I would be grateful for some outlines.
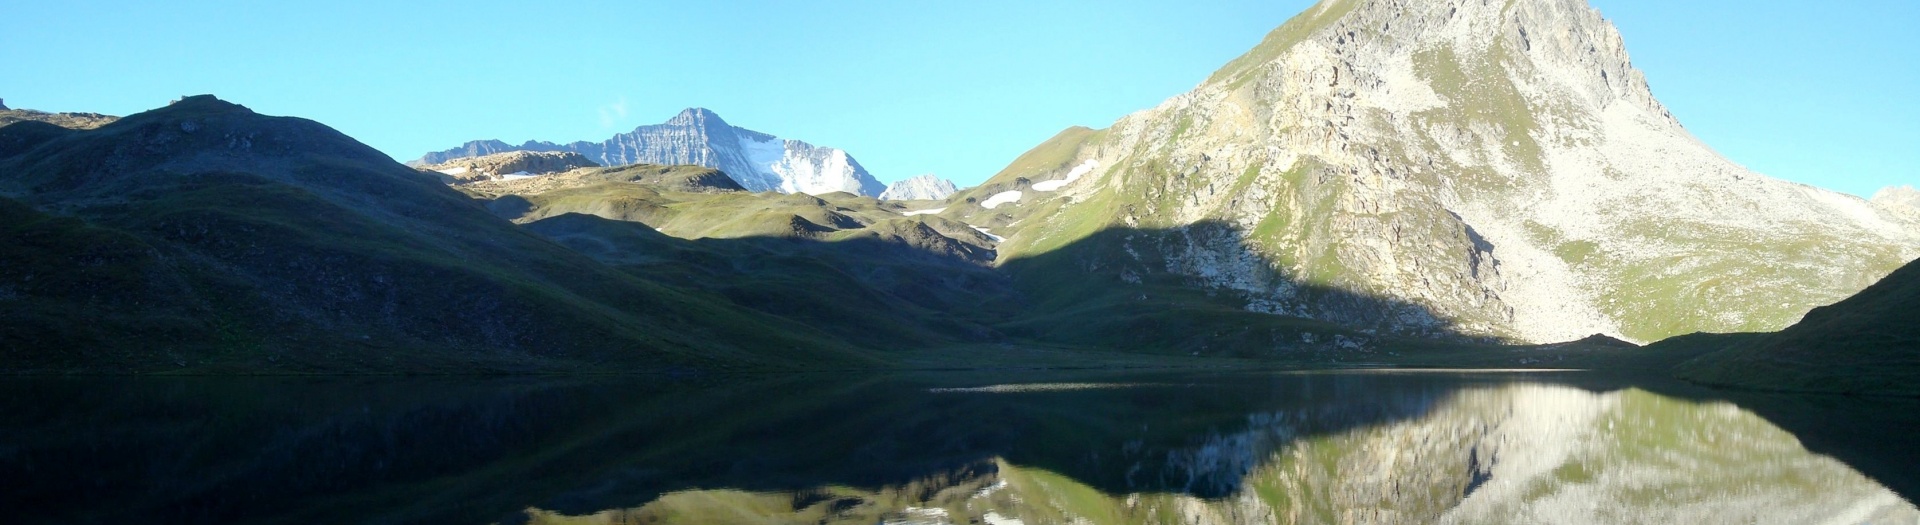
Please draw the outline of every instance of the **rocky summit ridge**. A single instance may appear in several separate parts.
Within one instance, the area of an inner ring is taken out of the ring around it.
[[[1460,334],[1536,342],[1565,341],[1600,332],[1642,342],[1697,331],[1768,331],[1788,326],[1811,308],[1843,299],[1920,254],[1915,218],[1851,196],[1762,176],[1729,161],[1692,136],[1655,97],[1615,28],[1582,0],[1431,1],[1325,0],[1288,22],[1194,89],[1100,130],[1073,128],[1034,149],[982,186],[959,193],[944,213],[1003,234],[1002,262],[1046,252],[1111,228],[1149,228],[1166,234],[1127,236],[1112,249],[1128,258],[1100,270],[1130,283],[1145,275],[1169,275],[1242,298],[1247,309],[1327,320],[1399,333]]]
[[[427,154],[409,163],[418,166],[444,163],[455,159],[511,151],[576,152],[606,167],[634,164],[690,164],[720,169],[749,190],[817,194],[844,192],[877,197],[885,188],[847,152],[732,126],[715,113],[703,108],[688,108],[662,124],[641,126],[598,143],[582,141],[564,144],[532,140],[516,146],[496,140],[471,141],[459,147]]]
[[[959,191],[952,181],[940,178],[932,174],[923,174],[897,181],[889,185],[878,197],[883,200],[938,200],[946,198]]]
[[[1889,212],[1920,220],[1920,191],[1910,186],[1886,187],[1876,193],[1869,202]]]
[[[598,167],[598,164],[575,152],[548,152],[509,151],[473,157],[464,157],[437,164],[419,166],[418,169],[438,174],[450,182],[460,183],[487,180],[494,180],[552,174],[585,167]]]
[[[118,117],[96,113],[78,112],[48,112],[29,109],[10,109],[0,100],[0,126],[5,126],[16,122],[31,121],[43,122],[70,129],[93,129],[114,122]]]

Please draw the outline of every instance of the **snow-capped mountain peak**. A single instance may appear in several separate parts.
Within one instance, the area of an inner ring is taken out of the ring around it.
[[[844,150],[818,146],[730,125],[717,114],[704,108],[687,108],[662,124],[641,126],[598,143],[584,141],[564,144],[532,140],[516,147],[496,140],[470,142],[461,147],[427,154],[411,164],[422,165],[443,163],[455,159],[508,151],[575,151],[607,167],[634,164],[692,164],[720,169],[748,190],[817,194],[844,192],[878,197],[886,188]]]
[[[937,200],[944,199],[957,192],[956,186],[949,180],[939,178],[932,174],[922,174],[892,183],[878,198],[885,200]]]

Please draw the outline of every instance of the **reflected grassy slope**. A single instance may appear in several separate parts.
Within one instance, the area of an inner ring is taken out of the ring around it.
[[[1911,506],[1842,463],[1809,453],[1792,436],[1733,404],[1684,401],[1616,386],[1570,387],[1531,383],[1551,377],[1418,374],[1027,373],[1004,372],[856,379],[828,377],[664,383],[623,379],[587,381],[134,380],[107,390],[88,380],[46,379],[0,383],[0,504],[23,522],[475,523],[574,520],[613,522],[864,522],[943,513],[957,522],[989,515],[1047,524],[1085,518],[1097,523],[1407,521],[1481,522],[1506,515],[1575,522],[1684,521],[1718,515],[1797,519],[1863,508],[1883,516],[1911,516]]]
[[[702,523],[1060,523],[1135,524],[1268,523],[1669,523],[1692,522],[1805,523],[1827,519],[1903,522],[1920,519],[1920,510],[1833,459],[1807,453],[1791,436],[1750,413],[1724,403],[1698,404],[1635,390],[1599,394],[1570,388],[1519,385],[1459,391],[1421,417],[1324,434],[1304,432],[1308,419],[1285,413],[1249,415],[1245,428],[1218,434],[1169,456],[1219,463],[1249,461],[1236,492],[1201,498],[1189,491],[1110,493],[1060,473],[999,458],[877,489],[831,486],[777,493],[722,489],[672,492],[641,507],[575,515],[529,508],[526,521],[541,524]]]

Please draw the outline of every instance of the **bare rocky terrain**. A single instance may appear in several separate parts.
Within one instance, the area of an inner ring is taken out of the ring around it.
[[[562,172],[583,167],[596,167],[600,165],[577,153],[569,152],[545,152],[509,151],[473,157],[468,157],[451,160],[437,164],[418,166],[421,170],[436,173],[447,178],[451,182],[468,182],[488,180],[500,180],[512,177],[524,177]]]

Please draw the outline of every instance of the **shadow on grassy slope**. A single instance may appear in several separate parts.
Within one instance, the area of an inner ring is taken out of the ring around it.
[[[1009,333],[1046,340],[1150,352],[1273,358],[1304,362],[1381,362],[1397,360],[1395,348],[1412,339],[1468,343],[1494,342],[1462,333],[1427,306],[1308,282],[1281,273],[1278,266],[1244,245],[1244,233],[1224,222],[1206,221],[1171,229],[1106,228],[1052,251],[1022,257],[1001,263],[1033,305],[1022,319],[1004,326]]]
[[[1024,343],[1073,346],[1159,355],[1233,357],[1304,363],[1395,362],[1403,359],[1402,352],[1454,346],[1489,349],[1488,341],[1460,335],[1425,307],[1344,290],[1290,281],[1261,284],[1285,290],[1295,316],[1253,312],[1249,306],[1271,298],[1228,289],[1163,269],[1168,262],[1146,254],[1160,254],[1164,245],[1183,245],[1202,235],[1210,242],[1237,242],[1237,232],[1215,222],[1173,230],[1109,229],[1046,254],[1018,259],[992,270],[953,252],[934,252],[894,235],[853,228],[868,235],[835,238],[832,234],[684,239],[664,235],[641,223],[570,213],[529,222],[524,226],[591,256],[652,280],[719,293],[744,307],[791,319],[879,350],[959,343]],[[1412,333],[1391,334],[1390,326],[1417,326]],[[1452,342],[1428,347],[1422,343],[1432,337]]]
[[[1687,380],[1728,387],[1776,391],[1920,397],[1920,321],[1920,263],[1909,263],[1856,295],[1829,306],[1814,308],[1799,322],[1779,332],[1734,337],[1720,345],[1720,349],[1680,365],[1675,372]],[[1653,347],[1674,346],[1663,341]]]
[[[570,213],[527,223],[525,227],[637,276],[674,287],[704,291],[725,298],[737,306],[789,319],[880,352],[972,342],[1004,342],[1006,337],[991,327],[1005,311],[1017,308],[1018,296],[1003,276],[971,261],[923,251],[890,236],[867,236],[826,243],[801,237],[761,237],[682,239],[664,235],[639,222],[616,221],[589,215]]]

